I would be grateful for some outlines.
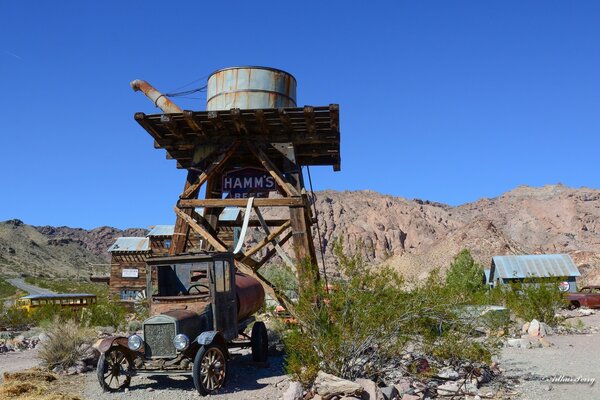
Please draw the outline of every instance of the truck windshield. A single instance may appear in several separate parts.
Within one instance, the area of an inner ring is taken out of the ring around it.
[[[156,276],[152,276],[152,292],[153,296],[178,296],[197,295],[205,293],[208,294],[209,283],[208,278],[208,269],[212,262],[201,262],[180,264],[156,266]]]

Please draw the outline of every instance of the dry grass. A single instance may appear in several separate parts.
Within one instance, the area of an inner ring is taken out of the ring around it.
[[[65,369],[75,364],[82,356],[80,346],[85,343],[90,343],[94,334],[90,329],[83,328],[76,322],[71,320],[65,321],[61,321],[56,318],[46,331],[49,338],[41,347],[39,354],[39,358],[50,368],[60,365]]]
[[[57,381],[58,377],[54,374],[38,369],[31,369],[29,370],[4,374],[4,381],[0,386],[0,399],[35,400],[82,400],[78,396],[66,393],[56,392],[53,383]]]

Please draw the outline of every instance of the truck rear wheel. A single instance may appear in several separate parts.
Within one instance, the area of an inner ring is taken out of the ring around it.
[[[227,369],[226,360],[223,350],[215,344],[201,346],[195,357],[194,361],[192,374],[195,387],[202,397],[214,393],[223,386],[226,378]]]
[[[255,362],[266,362],[268,358],[268,336],[266,328],[264,322],[256,322],[253,326],[251,334],[251,341],[252,357]]]

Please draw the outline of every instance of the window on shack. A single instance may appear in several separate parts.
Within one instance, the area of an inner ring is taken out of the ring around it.
[[[123,301],[130,301],[134,300],[139,296],[140,296],[142,291],[141,290],[133,289],[122,289],[120,292],[120,299]]]

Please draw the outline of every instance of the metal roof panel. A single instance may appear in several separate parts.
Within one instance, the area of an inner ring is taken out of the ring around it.
[[[172,236],[174,232],[174,225],[157,225],[152,228],[152,229],[147,235],[148,237],[153,236]]]
[[[495,267],[495,271],[493,279],[498,278],[509,279],[514,278],[521,279],[529,277],[559,277],[580,276],[580,272],[568,254],[542,254],[538,255],[525,255],[493,256],[493,263]]]
[[[109,247],[108,252],[144,252],[150,250],[149,243],[149,239],[146,237],[119,237],[112,246]]]

